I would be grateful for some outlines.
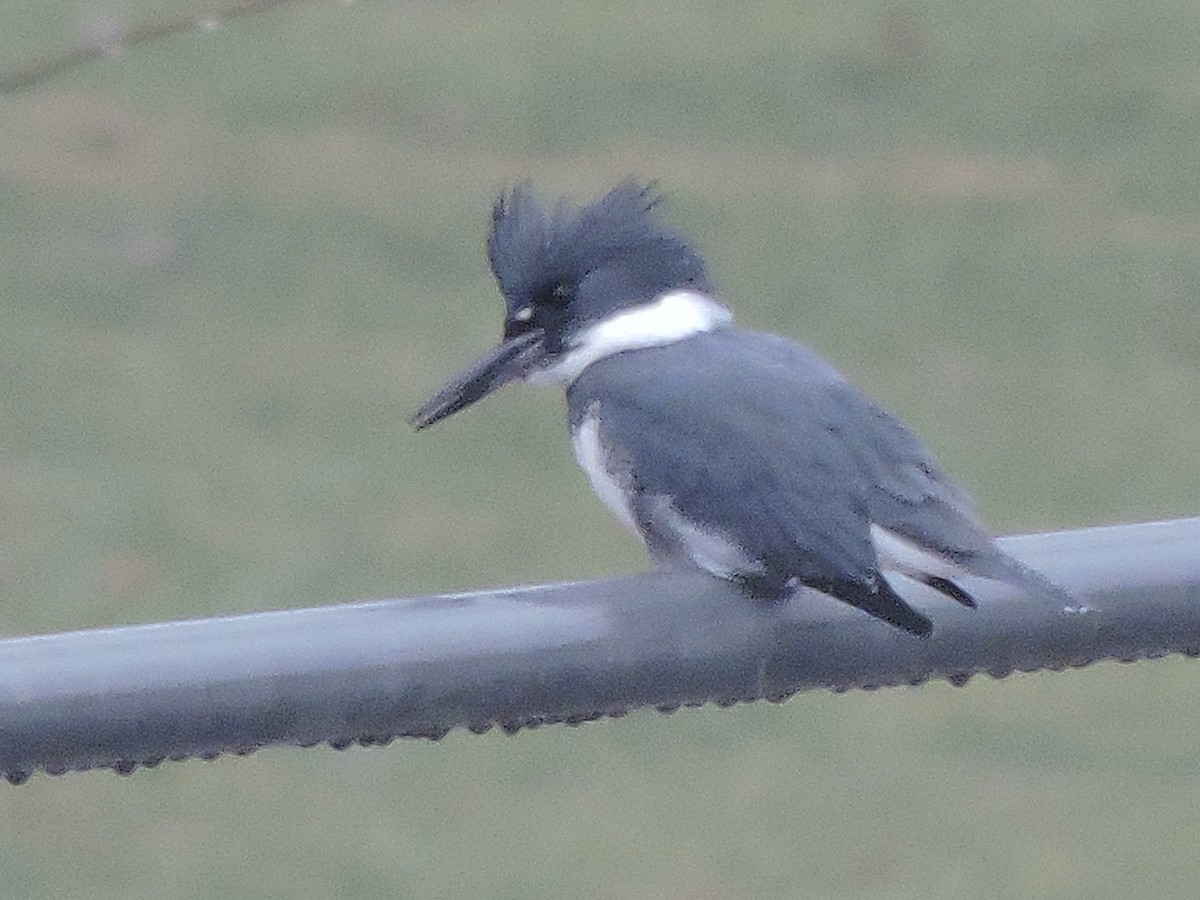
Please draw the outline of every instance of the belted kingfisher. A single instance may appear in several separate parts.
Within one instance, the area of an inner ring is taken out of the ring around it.
[[[501,344],[428,400],[411,418],[417,429],[426,428],[517,379],[565,386],[574,453],[597,494],[620,520],[641,536],[655,560],[689,564],[734,583],[753,599],[778,600],[807,585],[920,637],[931,633],[931,621],[898,596],[885,572],[909,576],[968,608],[976,603],[959,582],[965,574],[1006,581],[1027,592],[1065,596],[1063,590],[1002,552],[972,513],[967,497],[944,477],[918,439],[899,421],[869,401],[811,349],[781,336],[737,328],[727,307],[717,300],[704,263],[689,241],[654,215],[660,198],[653,186],[629,180],[589,205],[544,207],[526,183],[500,196],[493,208],[488,246],[490,265],[507,305]]]

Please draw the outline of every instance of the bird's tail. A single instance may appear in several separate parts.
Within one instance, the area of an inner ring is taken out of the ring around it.
[[[803,582],[808,586],[866,612],[872,616],[919,637],[927,637],[932,631],[932,623],[900,597],[881,575],[877,575],[870,581],[847,579],[830,582]],[[796,578],[784,578],[759,571],[735,573],[728,578],[752,598],[766,602],[782,601],[791,595],[799,582]]]
[[[930,620],[912,608],[888,583],[884,577],[878,576],[871,582],[847,581],[831,587],[828,591],[834,597],[860,609],[881,620],[919,637],[930,636],[933,627]]]
[[[959,540],[950,546],[933,542],[927,534],[872,526],[872,538],[881,564],[885,570],[895,571],[921,582],[966,607],[975,608],[975,600],[959,582],[965,577],[973,576],[1006,582],[1029,596],[1047,599],[1067,605],[1073,602],[1069,593],[1042,574],[1020,562],[1000,549],[991,537],[974,530],[958,534]]]
[[[972,574],[1005,582],[1034,598],[1038,598],[1062,602],[1064,606],[1071,605],[1076,601],[1069,592],[1038,571],[1017,560],[997,547],[985,557],[971,560],[963,567]]]

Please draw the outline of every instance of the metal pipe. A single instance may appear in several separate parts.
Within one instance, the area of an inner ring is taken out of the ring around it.
[[[719,581],[695,572],[661,572],[604,580],[343,605],[0,640],[0,774],[20,784],[39,768],[52,774],[104,765],[125,772],[164,760],[249,752],[269,744],[380,743],[400,736],[438,738],[454,727],[516,729],[550,722],[578,722],[650,705],[660,708],[781,698],[812,687],[839,690],[917,683],[939,676],[962,684],[973,674],[1066,668],[1106,658],[1131,660],[1177,652],[1200,656],[1200,519],[1086,529],[1003,539],[1006,549],[1066,587],[1079,601],[1069,606],[1020,598],[1000,583],[972,582],[979,609],[965,610],[913,582],[901,592],[936,622],[932,638],[917,639],[810,591],[779,605],[755,605]]]

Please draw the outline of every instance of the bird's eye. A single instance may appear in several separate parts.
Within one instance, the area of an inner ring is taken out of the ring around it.
[[[513,314],[512,319],[517,322],[522,323],[527,323],[532,319],[534,312],[533,306],[528,305],[519,309]]]

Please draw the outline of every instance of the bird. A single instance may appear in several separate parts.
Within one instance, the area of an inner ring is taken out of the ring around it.
[[[1031,595],[1069,598],[1062,588],[1002,551],[975,513],[967,495],[947,478],[912,431],[865,396],[811,348],[784,336],[738,327],[713,286],[706,264],[689,238],[662,220],[657,183],[628,178],[591,203],[544,202],[528,181],[502,192],[492,207],[487,249],[491,269],[505,302],[502,341],[465,372],[452,379],[409,419],[417,431],[451,416],[514,380],[564,387],[574,455],[596,493],[622,523],[642,538],[652,558],[665,566],[695,567],[736,586],[745,597],[764,604],[784,601],[808,586],[919,638],[932,634],[933,622],[899,595],[891,579],[909,577],[966,608],[977,604],[962,582],[967,575],[1006,582]]]

